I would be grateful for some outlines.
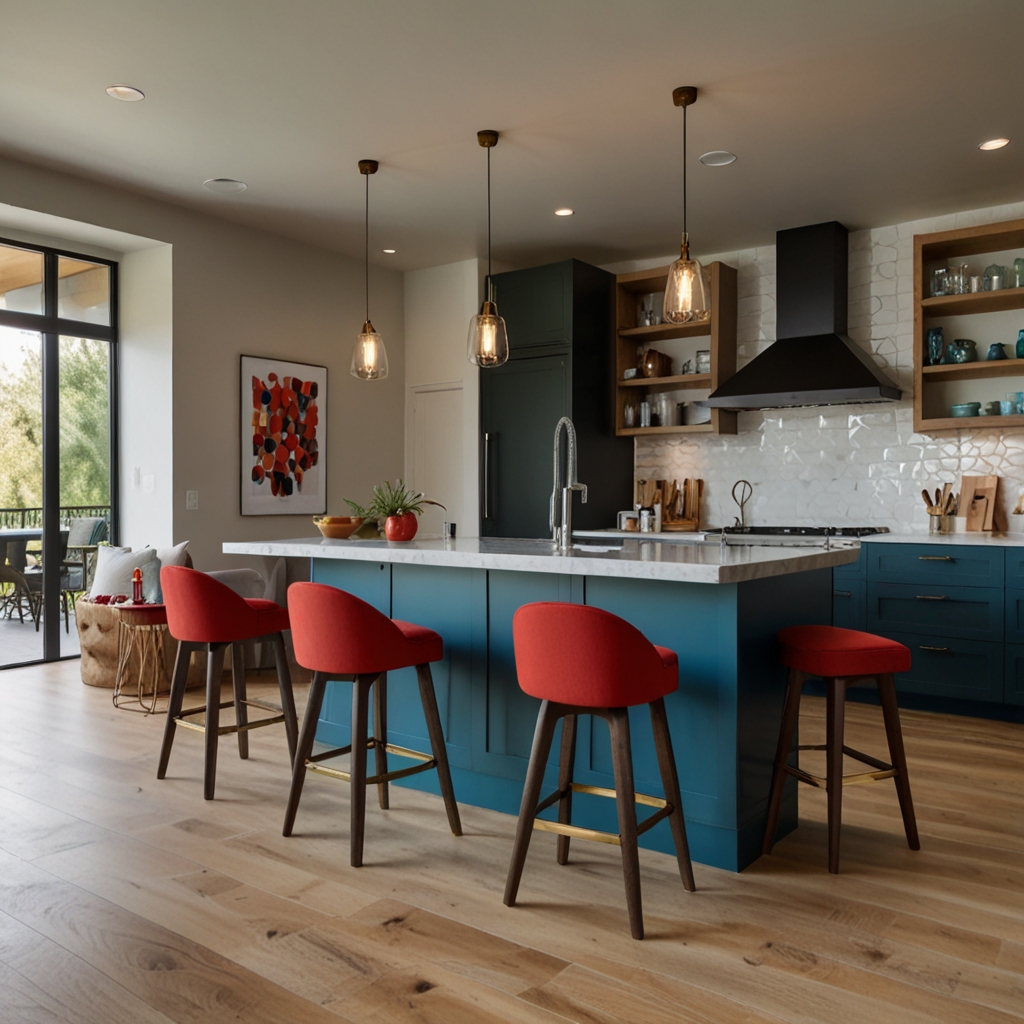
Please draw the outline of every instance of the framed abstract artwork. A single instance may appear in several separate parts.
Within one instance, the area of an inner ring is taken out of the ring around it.
[[[324,514],[327,508],[326,474],[327,368],[279,359],[241,355],[241,474],[240,487],[242,515],[267,515]]]

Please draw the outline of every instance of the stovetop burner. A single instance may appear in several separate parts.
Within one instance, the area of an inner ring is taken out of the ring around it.
[[[888,527],[820,527],[798,526],[791,527],[775,526],[724,527],[723,532],[728,535],[749,536],[762,536],[825,537],[829,536],[854,538],[890,532]]]

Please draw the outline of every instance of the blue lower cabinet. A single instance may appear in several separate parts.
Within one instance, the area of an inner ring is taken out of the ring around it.
[[[832,621],[834,626],[844,628],[862,631],[866,630],[866,615],[867,583],[862,579],[843,577],[834,572],[833,577],[832,606]]]
[[[861,545],[857,561],[843,565],[834,567],[833,572],[834,578],[847,578],[866,579],[866,574],[868,547]]]
[[[1005,648],[1006,653],[1005,664],[1005,686],[1003,699],[1006,704],[1024,705],[1024,644],[1007,644]]]
[[[867,622],[869,630],[882,633],[903,632],[922,633],[943,638],[971,639],[1002,642],[1004,630],[1004,593],[1002,588],[968,586],[964,587],[873,582],[869,580],[867,594]]]
[[[907,646],[912,653],[912,669],[896,676],[897,689],[903,692],[1001,703],[1004,691],[1004,645],[1000,643],[887,632],[887,636]]]
[[[1008,588],[1005,593],[1005,638],[1007,642],[1013,642],[1024,643],[1024,589]]]
[[[1004,552],[1002,547],[985,547],[969,545],[939,545],[883,543],[867,544],[868,553],[865,557],[869,581],[895,583],[927,583],[939,585],[1002,588],[1004,584]]]

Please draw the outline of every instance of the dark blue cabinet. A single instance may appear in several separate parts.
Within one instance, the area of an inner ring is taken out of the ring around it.
[[[1004,560],[1002,547],[984,548],[979,546],[882,543],[868,544],[867,567],[869,579],[875,582],[898,583],[928,583],[958,586],[1002,587],[1004,582]]]
[[[868,629],[883,633],[898,631],[940,636],[993,641],[1002,641],[1004,616],[1003,590],[995,588],[918,584],[897,584],[868,581]]]
[[[1004,644],[894,632],[887,635],[909,647],[912,653],[913,662],[911,670],[896,677],[897,691],[991,702],[1003,701]]]
[[[866,601],[867,585],[866,581],[854,578],[843,578],[834,573],[833,582],[833,626],[862,631],[866,630]]]
[[[1005,646],[1005,679],[1003,700],[1008,704],[1024,705],[1024,644],[1010,643]]]
[[[615,436],[612,418],[614,382],[614,344],[612,310],[615,276],[576,260],[567,261],[493,276],[498,307],[506,322],[511,357],[504,366],[483,370],[480,376],[481,464],[481,534],[490,537],[550,537],[549,504],[552,488],[552,442],[556,424],[563,415],[572,418],[578,437],[578,478],[589,490],[587,504],[575,497],[573,521],[578,529],[614,526],[616,512],[632,505],[633,439]]]

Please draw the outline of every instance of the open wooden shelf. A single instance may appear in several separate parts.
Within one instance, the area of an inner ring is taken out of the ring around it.
[[[620,328],[617,333],[620,338],[630,338],[638,342],[666,340],[681,338],[707,336],[711,335],[711,321],[704,321],[695,323],[679,324],[664,323],[657,325],[626,328]]]
[[[914,236],[914,429],[921,433],[950,430],[1003,430],[1024,428],[1024,415],[963,417],[925,417],[925,407],[935,408],[936,391],[931,393],[932,401],[926,400],[925,388],[936,388],[943,383],[967,380],[989,380],[1024,375],[1024,359],[987,360],[958,364],[924,365],[928,329],[935,319],[948,316],[981,315],[1024,309],[1024,288],[1009,288],[996,291],[945,296],[927,296],[926,264],[944,260],[961,260],[965,257],[1002,253],[1018,248],[1024,257],[1024,219],[988,225]],[[1006,338],[1003,344],[1012,345],[1016,338]],[[978,347],[987,347],[989,341],[981,340]]]
[[[935,296],[922,299],[921,304],[925,316],[929,318],[1024,309],[1024,288],[1006,288],[995,291],[943,296]]]
[[[690,374],[651,378],[639,377],[619,381],[620,387],[642,387],[654,392],[661,392],[682,389],[709,389],[712,385],[712,374]]]
[[[621,436],[636,436],[666,434],[716,433],[713,422],[700,424],[669,426],[658,426],[643,428],[621,428],[616,433]]]
[[[636,403],[644,393],[658,393],[686,389],[714,390],[736,372],[737,285],[735,269],[716,261],[705,268],[706,284],[709,288],[711,316],[708,321],[683,324],[665,324],[637,327],[638,304],[642,294],[664,292],[669,266],[621,275],[616,278],[616,387],[613,413],[617,436],[634,436],[701,433],[736,434],[737,414],[734,410],[711,409],[711,423],[672,426],[624,427],[626,405]],[[623,380],[624,371],[637,366],[638,347],[661,341],[708,336],[711,365],[710,372],[705,374],[681,374],[652,378],[639,377]]]
[[[997,378],[1011,376],[1024,376],[1024,359],[1007,359],[1003,360],[979,361],[960,364],[944,364],[922,367],[922,374],[925,381],[944,381]]]

